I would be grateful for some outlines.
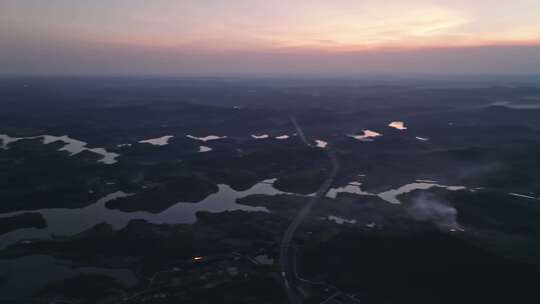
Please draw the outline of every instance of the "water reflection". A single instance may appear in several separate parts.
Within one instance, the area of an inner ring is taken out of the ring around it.
[[[447,186],[434,183],[418,182],[408,184],[404,185],[396,189],[393,189],[377,194],[380,198],[392,204],[400,204],[401,202],[396,198],[400,195],[411,192],[415,190],[427,190],[434,187],[444,188],[451,191],[463,190],[467,187],[459,186]]]
[[[169,143],[169,139],[170,139],[175,136],[171,135],[167,135],[161,137],[143,140],[139,141],[139,143],[146,143],[148,144],[161,146],[166,145]]]
[[[383,135],[379,133],[374,131],[365,129],[362,135],[348,135],[348,136],[356,139],[361,141],[365,141],[367,142],[372,141],[377,137],[381,136]]]
[[[343,223],[351,224],[355,224],[357,221],[354,219],[347,219],[336,216],[331,215],[327,217],[327,221],[328,220],[332,221],[338,224],[345,224]]]
[[[83,208],[75,209],[68,209],[60,208],[35,210],[31,211],[41,213],[47,222],[48,227],[43,229],[30,228],[20,229],[0,236],[0,248],[21,239],[50,237],[52,235],[67,235],[74,234],[89,228],[99,223],[106,222],[112,225],[116,229],[123,228],[131,219],[144,219],[149,222],[158,224],[165,223],[196,223],[196,212],[203,211],[217,213],[226,211],[241,210],[251,212],[269,212],[267,208],[237,204],[236,199],[253,194],[277,195],[285,193],[273,188],[274,178],[259,183],[244,191],[236,191],[226,185],[220,184],[218,192],[211,195],[197,203],[184,203],[180,202],[157,214],[144,211],[131,212],[127,213],[106,208],[105,204],[109,201],[129,195],[123,192],[115,192],[107,195],[93,204]],[[23,213],[26,211],[17,211],[3,216],[11,216]]]
[[[116,153],[110,152],[103,148],[86,148],[87,143],[86,142],[71,138],[66,135],[62,136],[42,135],[35,136],[31,137],[22,137],[16,138],[4,134],[0,135],[0,139],[2,139],[2,148],[7,149],[9,144],[23,139],[33,139],[42,138],[43,144],[48,144],[60,141],[66,144],[58,150],[61,151],[65,151],[69,152],[71,156],[78,154],[84,151],[89,151],[102,156],[103,158],[97,161],[106,164],[113,164],[117,162],[116,158],[120,156],[120,155]]]
[[[198,152],[202,153],[212,151],[212,148],[205,146],[199,146],[199,150]]]
[[[464,190],[468,188],[461,186],[450,186],[438,184],[434,181],[428,180],[417,180],[412,183],[406,184],[395,189],[391,189],[383,192],[377,193],[373,193],[367,192],[362,190],[360,182],[352,182],[345,186],[344,187],[332,188],[327,192],[327,197],[332,198],[336,198],[339,193],[349,193],[358,195],[371,196],[377,196],[387,202],[393,204],[399,204],[401,203],[398,198],[400,195],[411,192],[415,190],[426,190],[430,189],[434,187],[443,188],[450,191]]]
[[[255,139],[264,139],[269,138],[269,135],[267,134],[256,135],[252,134],[251,137]]]
[[[407,128],[406,126],[405,128],[404,122],[400,121],[395,121],[391,122],[388,126],[399,130],[406,130]]]
[[[0,260],[0,277],[2,277],[2,284],[0,284],[0,301],[7,299],[17,300],[27,299],[46,285],[52,282],[69,278],[85,274],[96,274],[109,276],[114,278],[124,285],[131,286],[136,284],[137,280],[132,271],[125,269],[111,269],[91,267],[80,267],[74,268],[70,262],[56,259],[54,257],[41,255],[35,255],[14,259],[4,260]]]
[[[322,148],[326,148],[328,144],[327,142],[322,140],[317,139],[315,140],[316,144],[316,147]]]
[[[23,138],[10,137],[9,135],[4,134],[0,134],[0,139],[2,142],[2,149],[8,149],[8,146],[9,144],[17,141],[23,139]]]
[[[361,188],[361,183],[356,182],[352,182],[347,185],[343,187],[333,188],[330,189],[327,194],[327,197],[332,198],[336,198],[339,192],[340,193],[348,193],[360,195],[376,195],[371,193],[363,191]]]
[[[227,136],[207,135],[209,136],[202,137],[198,137],[190,135],[186,135],[188,138],[205,142],[209,141],[214,140],[224,139],[227,138]]]

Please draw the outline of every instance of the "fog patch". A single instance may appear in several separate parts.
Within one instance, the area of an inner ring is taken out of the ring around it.
[[[467,180],[471,179],[484,178],[489,175],[497,173],[497,171],[504,169],[504,165],[499,162],[491,162],[493,163],[481,164],[477,164],[466,166],[460,166],[457,170],[457,177],[461,180]]]
[[[457,222],[457,210],[453,207],[437,198],[432,194],[421,193],[421,194],[414,196],[410,204],[407,204],[406,211],[414,220],[426,222],[430,222],[437,226],[438,228],[449,231],[461,231],[463,230]]]

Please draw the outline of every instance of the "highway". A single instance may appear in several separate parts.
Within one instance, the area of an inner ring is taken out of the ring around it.
[[[328,145],[325,149],[331,164],[331,172],[318,189],[315,196],[313,196],[307,204],[301,208],[297,215],[289,225],[283,236],[280,247],[280,258],[279,258],[281,274],[284,286],[290,304],[298,304],[303,302],[302,298],[298,293],[296,286],[297,279],[295,270],[290,260],[296,258],[290,254],[291,243],[297,229],[310,212],[312,208],[320,199],[326,195],[339,170],[339,164],[331,145]],[[290,117],[292,122],[297,129],[299,134],[306,145],[312,147],[306,139],[302,130],[292,115]]]
[[[296,119],[293,115],[289,115],[289,118],[296,130],[298,135],[302,141],[303,141],[306,146],[311,147],[313,146],[311,142],[308,141],[302,129],[299,125]]]

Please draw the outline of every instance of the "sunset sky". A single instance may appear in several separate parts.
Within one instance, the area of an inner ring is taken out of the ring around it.
[[[396,0],[392,1],[314,0],[177,0],[93,0],[1,0],[0,5],[0,72],[52,74],[77,73],[322,73],[468,73],[534,73],[540,71],[540,0],[493,1],[489,0]]]

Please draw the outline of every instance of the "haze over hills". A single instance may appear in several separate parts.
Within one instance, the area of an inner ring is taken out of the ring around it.
[[[155,0],[68,1],[2,0],[0,4],[0,303],[44,304],[229,303],[239,304],[466,303],[539,303],[537,280],[540,274],[540,47],[540,1],[434,0],[333,1]]]
[[[249,303],[322,302],[332,298],[349,304],[356,301],[430,303],[435,296],[443,303],[452,303],[466,298],[501,303],[516,293],[535,299],[534,277],[538,274],[538,203],[540,191],[537,175],[540,140],[540,88],[533,77],[526,82],[476,82],[348,79],[123,77],[31,78],[3,78],[0,87],[1,192],[0,249],[3,300],[38,301],[61,297],[86,303],[105,303],[122,299],[137,303],[159,298],[161,303],[214,301],[227,295],[225,303]],[[28,283],[28,278],[36,267],[43,270]]]

